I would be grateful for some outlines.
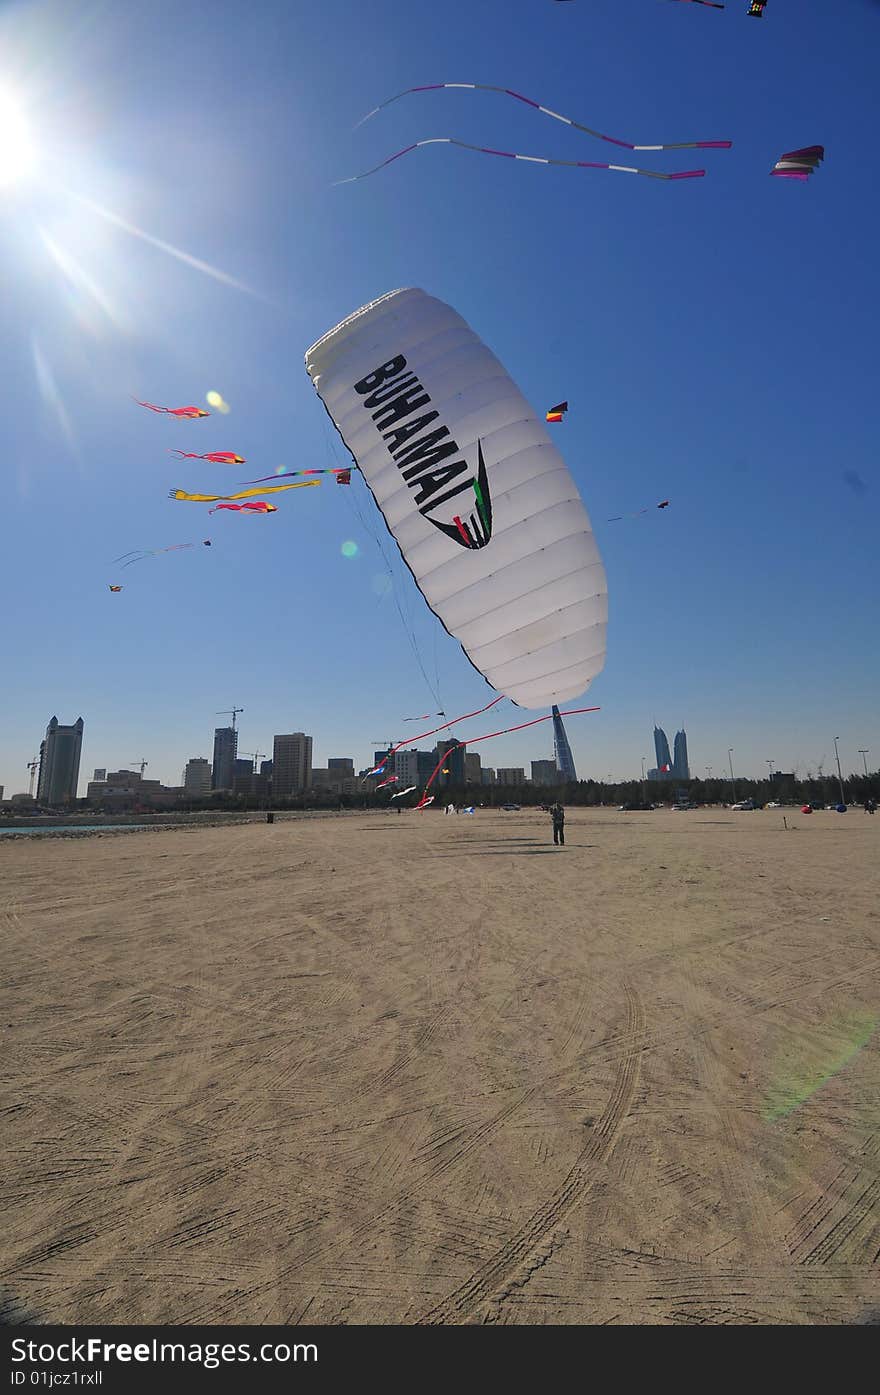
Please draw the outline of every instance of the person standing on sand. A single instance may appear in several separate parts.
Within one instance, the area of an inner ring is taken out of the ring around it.
[[[565,845],[564,830],[565,814],[563,806],[558,801],[551,806],[550,811],[553,829],[553,837],[554,845]]]

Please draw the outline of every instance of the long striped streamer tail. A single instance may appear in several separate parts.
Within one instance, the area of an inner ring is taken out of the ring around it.
[[[393,154],[372,168],[353,176],[334,181],[334,185],[341,185],[369,177],[410,152],[424,146],[443,143],[479,153],[532,163],[586,169],[597,169],[635,174],[661,180],[677,180],[700,177],[706,175],[706,169],[701,169],[669,173],[608,163],[566,160],[547,157],[539,157],[478,146],[453,138],[430,138],[416,142]],[[651,147],[657,149],[672,147]]]
[[[386,107],[408,95],[445,89],[460,89],[493,92],[510,97],[563,124],[599,139],[633,151],[654,151],[688,149],[726,149],[731,147],[732,141],[695,141],[661,144],[634,144],[598,131],[540,104],[532,99],[507,88],[485,84],[469,83],[438,83],[407,89],[387,99],[361,119],[358,126],[363,124]]]

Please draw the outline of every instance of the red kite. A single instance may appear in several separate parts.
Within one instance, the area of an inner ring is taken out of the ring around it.
[[[206,460],[211,463],[226,464],[245,464],[247,459],[233,452],[211,452],[203,454],[186,452],[176,449],[171,452],[182,458],[194,458]]]
[[[137,399],[133,399],[138,404],[155,412],[169,414],[179,418],[197,419],[209,416],[209,412],[197,406],[187,406],[176,408],[171,408],[157,405]]]

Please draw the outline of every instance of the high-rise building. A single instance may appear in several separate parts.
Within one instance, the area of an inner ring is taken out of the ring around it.
[[[393,771],[387,772],[396,776],[399,787],[406,788],[412,785],[417,785],[420,781],[419,759],[420,753],[415,750],[402,750],[395,753],[393,760]]]
[[[500,785],[520,785],[525,784],[525,773],[524,768],[498,768],[496,774],[496,782]]]
[[[106,781],[107,772],[106,768],[95,768],[93,774],[92,780],[95,782],[99,782]]]
[[[350,777],[354,777],[354,763],[352,758],[328,758],[327,769],[337,772],[338,778]]]
[[[220,791],[233,789],[233,769],[237,751],[238,732],[232,727],[215,729],[214,738],[212,777],[211,789]]]
[[[209,795],[211,788],[211,767],[206,758],[191,758],[187,763],[183,776],[183,784],[185,792],[191,796],[199,797]]]
[[[84,723],[81,717],[71,726],[62,726],[54,715],[46,730],[46,735],[40,746],[40,762],[37,793],[38,802],[52,805],[70,802],[76,798]]]
[[[261,761],[260,768],[260,774],[264,776],[271,776],[273,772],[273,761],[269,759]]]
[[[466,768],[465,763],[466,751],[464,746],[460,746],[456,738],[452,735],[449,739],[437,742],[435,764],[440,761],[441,757],[445,757],[443,766],[438,774],[437,780],[440,785],[455,784],[465,784]],[[443,769],[448,769],[448,776],[442,773]]]
[[[233,763],[233,781],[244,779],[253,775],[254,771],[252,759],[236,758]]]
[[[656,759],[656,774],[660,777],[672,771],[672,759],[667,738],[664,730],[655,725],[654,732],[654,739]]]
[[[674,740],[674,754],[672,770],[674,777],[680,780],[690,780],[688,760],[687,741],[685,730],[683,729],[676,733]]]
[[[552,713],[554,736],[554,746],[557,771],[562,780],[566,782],[577,782],[577,775],[570,746],[558,707],[555,703],[551,709]]]
[[[557,784],[559,777],[559,772],[556,760],[539,760],[531,762],[531,781],[538,785],[552,786]]]
[[[466,752],[465,757],[465,778],[467,783],[481,784],[481,758],[479,753]]]
[[[484,785],[491,785],[496,783],[496,773],[494,769],[489,767],[482,767],[481,772],[481,783]]]
[[[312,738],[300,732],[275,736],[273,746],[273,797],[283,799],[302,792],[312,786]]]

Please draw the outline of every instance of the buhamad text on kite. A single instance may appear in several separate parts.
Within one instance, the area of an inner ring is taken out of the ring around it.
[[[472,549],[482,548],[490,541],[492,530],[492,510],[487,474],[481,445],[478,441],[477,475],[468,474],[469,466],[461,459],[444,464],[449,458],[461,455],[460,448],[445,425],[419,435],[440,416],[435,409],[421,414],[421,409],[430,404],[431,398],[413,372],[407,370],[407,359],[402,355],[397,355],[376,368],[353,385],[382,435],[391,456],[411,491],[422,516],[459,545]],[[473,489],[475,508],[466,521],[456,512],[448,522],[432,516],[434,511],[468,489]]]
[[[395,290],[362,307],[328,332],[306,352],[306,370],[350,452],[425,600],[491,687],[525,707],[542,707],[581,695],[604,665],[607,618],[607,585],[596,539],[579,490],[546,426],[491,351],[453,308],[415,288]]]

